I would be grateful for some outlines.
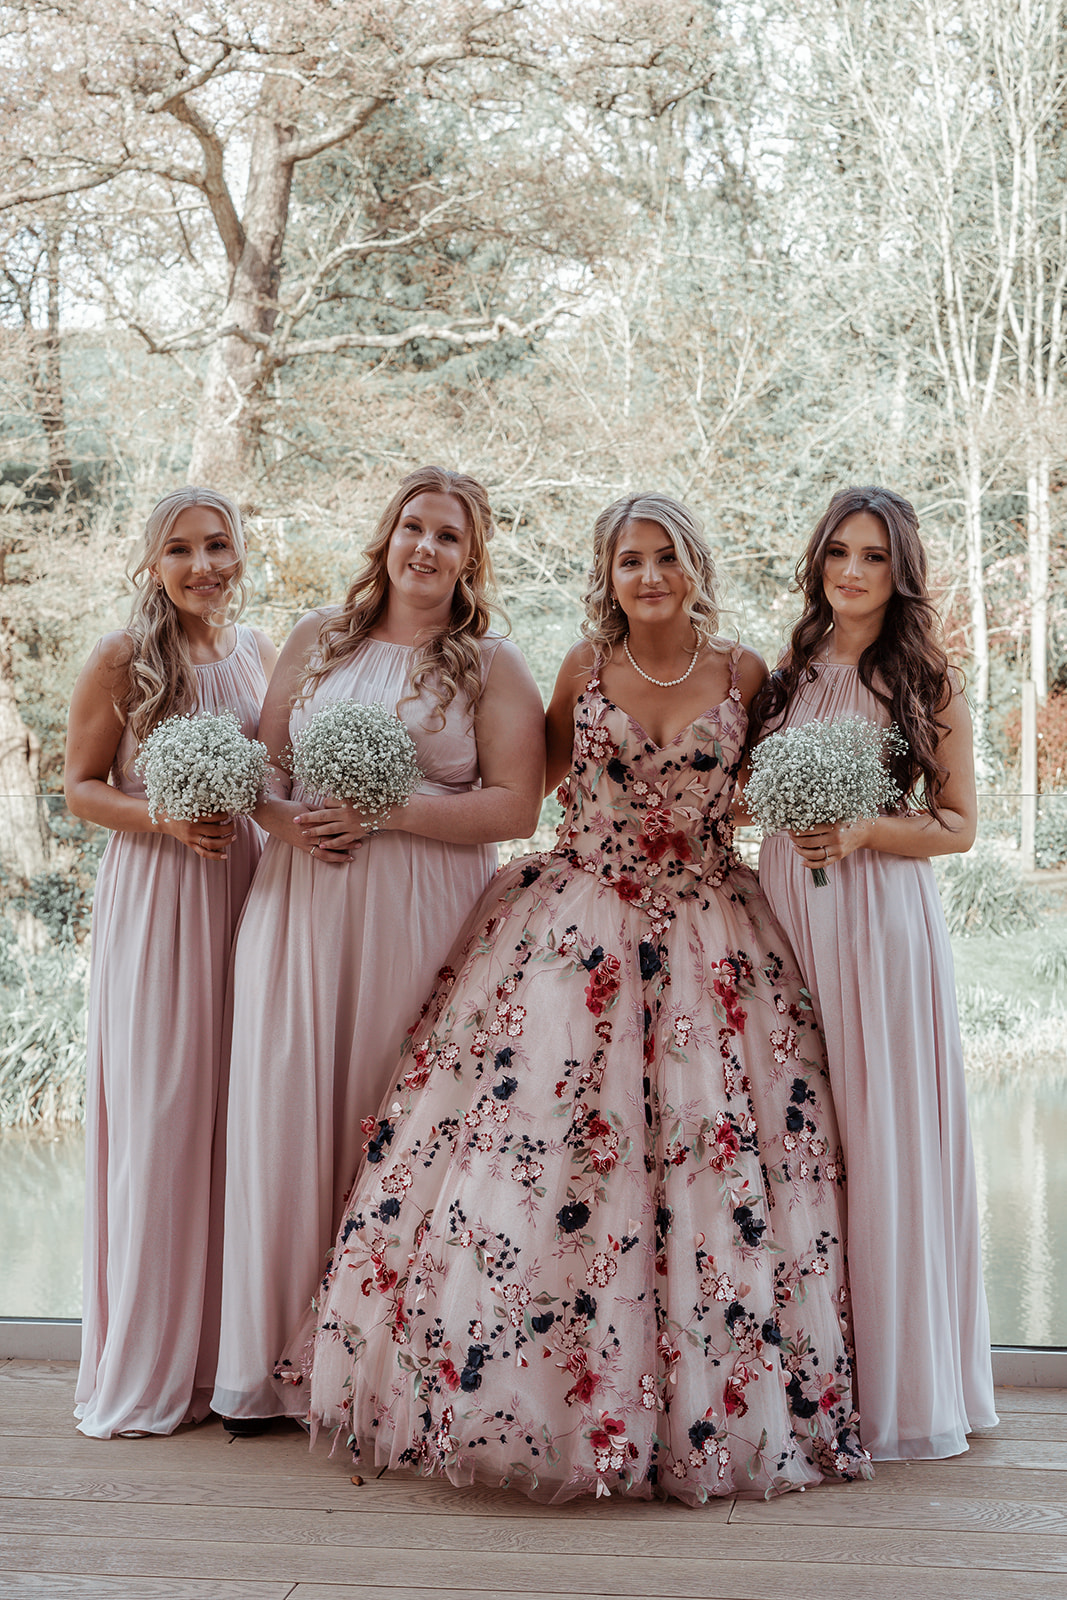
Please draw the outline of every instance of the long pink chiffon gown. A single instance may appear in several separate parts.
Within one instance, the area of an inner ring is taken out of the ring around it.
[[[594,673],[576,704],[574,754],[556,848],[505,866],[484,896],[421,1024],[405,1048],[398,1093],[387,1097],[343,1218],[320,1300],[311,1362],[298,1350],[286,1375],[317,1428],[335,1429],[371,1469],[387,1466],[513,1488],[550,1503],[584,1495],[672,1496],[697,1504],[717,1495],[770,1495],[833,1477],[869,1476],[852,1405],[848,1296],[840,1240],[841,1161],[821,1046],[787,946],[751,873],[731,851],[728,812],[748,723],[737,688],[662,748],[603,694]]]
[[[360,1163],[367,1136],[360,1122],[374,1113],[391,1083],[401,1048],[468,913],[494,872],[495,846],[452,844],[388,829],[366,840],[347,867],[329,866],[270,837],[244,911],[235,947],[221,1342],[213,1408],[226,1417],[270,1416],[304,1407],[291,1393],[280,1398],[270,1374],[321,1278],[343,1200]],[[344,698],[397,708],[415,743],[427,793],[464,793],[478,783],[477,751],[470,710],[456,697],[439,727],[431,690],[405,703],[413,648],[371,639],[320,683],[310,701],[293,708],[291,735],[325,704]],[[501,640],[490,638],[482,644],[483,680]]]
[[[949,1457],[967,1449],[966,1433],[995,1424],[988,1313],[982,1275],[978,1210],[951,949],[931,862],[862,849],[827,868],[828,884],[819,888],[785,834],[765,839],[760,854],[760,884],[793,945],[823,1032],[847,1169],[847,1253],[852,1291],[861,1436],[876,1460]],[[855,666],[819,664],[815,681],[802,684],[780,726],[859,715],[886,726],[889,712],[861,682]]]
[[[221,1217],[221,1194],[212,1194],[213,1135],[220,1092],[226,979],[234,930],[260,851],[262,834],[243,817],[225,863],[205,860],[167,834],[112,833],[99,868],[93,908],[87,1071],[87,1168],[82,1351],[74,1411],[82,1433],[103,1439],[125,1431],[165,1434],[208,1413],[218,1332],[218,1261],[212,1259]],[[235,711],[246,735],[255,736],[266,684],[254,633],[238,624],[235,650],[222,661],[195,667],[201,712]],[[127,729],[117,752],[111,780],[126,793],[144,798],[144,783],[133,769],[134,739]]]

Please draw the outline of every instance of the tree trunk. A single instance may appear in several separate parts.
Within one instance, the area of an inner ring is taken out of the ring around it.
[[[1045,704],[1048,691],[1048,594],[1051,534],[1050,489],[1050,464],[1042,444],[1031,457],[1027,467],[1027,531],[1029,596],[1030,680],[1034,683],[1039,704]]]
[[[72,483],[72,471],[66,436],[60,341],[60,250],[61,226],[51,220],[47,226],[47,328],[38,338],[38,377],[37,384],[38,414],[47,440],[50,485],[57,496],[63,495]]]
[[[26,911],[12,906],[9,901],[26,893],[34,876],[44,871],[48,861],[49,835],[38,795],[39,741],[21,718],[15,693],[12,639],[6,619],[0,618],[0,874],[5,916],[26,949],[41,949],[48,938],[40,922]]]
[[[189,482],[241,496],[251,483],[262,424],[262,403],[271,375],[262,348],[276,322],[280,264],[288,218],[293,166],[289,151],[292,141],[292,123],[286,114],[291,90],[269,78],[262,94],[253,131],[243,228],[244,244],[234,268],[222,326],[229,331],[212,346],[189,468]]]
[[[968,597],[971,625],[971,639],[974,674],[972,682],[976,755],[981,762],[986,736],[990,673],[988,627],[984,580],[984,546],[982,512],[982,471],[981,454],[977,439],[969,427],[964,446],[964,469],[962,475],[964,499],[965,549]]]

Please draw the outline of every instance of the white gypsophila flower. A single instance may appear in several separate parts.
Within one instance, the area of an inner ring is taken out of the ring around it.
[[[292,748],[292,774],[307,793],[350,802],[363,814],[380,822],[387,817],[392,807],[405,805],[423,778],[410,734],[399,716],[380,704],[366,704],[344,699],[331,703],[315,713],[303,729],[294,736]]]
[[[887,757],[906,748],[896,725],[883,729],[864,717],[857,716],[831,721],[814,720],[770,735],[752,751],[751,776],[744,792],[745,804],[766,836],[784,830],[803,832],[819,825],[875,817],[901,800],[901,792],[885,763]]]
[[[267,764],[267,747],[245,735],[233,710],[214,714],[173,716],[160,723],[142,744],[134,767],[144,778],[150,814],[154,823],[162,813],[174,821],[194,821],[213,814],[244,815],[255,809]]]

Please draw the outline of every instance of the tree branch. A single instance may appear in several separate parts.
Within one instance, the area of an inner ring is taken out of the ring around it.
[[[200,144],[205,163],[203,175],[196,183],[206,197],[214,218],[231,267],[236,267],[244,248],[245,232],[225,181],[223,144],[217,135],[184,96],[175,96],[167,107],[177,120],[190,129]]]
[[[135,165],[131,158],[126,156],[103,171],[77,179],[71,178],[48,184],[24,187],[0,193],[0,211],[24,204],[30,204],[100,186],[109,182],[125,171],[131,170]]]
[[[380,254],[404,249],[426,236],[428,229],[446,213],[460,206],[466,205],[480,197],[481,191],[447,197],[424,214],[414,226],[404,233],[391,236],[375,235],[340,245],[323,258],[309,279],[295,286],[299,294],[289,308],[282,307],[290,327],[302,319],[316,305],[315,290],[327,277],[348,261],[372,254]]]
[[[527,338],[572,308],[567,302],[559,302],[539,317],[521,325],[500,313],[487,326],[478,324],[476,319],[463,319],[449,327],[429,323],[414,324],[395,334],[354,333],[297,341],[284,346],[285,360],[303,356],[338,353],[347,349],[399,349],[417,339],[425,339],[447,343],[460,349],[498,342],[505,335],[520,339]],[[253,341],[269,351],[272,341],[262,336]],[[471,326],[462,326],[468,320]],[[248,337],[242,331],[239,336]]]
[[[293,140],[287,148],[287,159],[294,163],[311,159],[326,150],[345,141],[362,129],[370,118],[380,109],[394,98],[393,94],[382,93],[363,103],[359,110],[328,126],[315,135]]]
[[[429,323],[414,324],[395,334],[352,333],[299,341],[279,347],[279,342],[268,335],[251,331],[235,323],[222,324],[212,329],[200,329],[159,342],[140,324],[129,323],[153,354],[172,354],[178,351],[201,350],[225,338],[235,338],[262,351],[278,366],[296,357],[338,353],[346,349],[395,350],[418,339],[437,340],[461,349],[498,342],[505,335],[517,338],[527,338],[573,308],[569,302],[558,302],[543,314],[522,325],[501,313],[488,322],[475,318],[454,320],[451,327]]]

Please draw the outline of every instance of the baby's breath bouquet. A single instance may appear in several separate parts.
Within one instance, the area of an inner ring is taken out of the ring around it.
[[[212,814],[243,815],[254,810],[267,766],[267,748],[259,741],[245,737],[235,713],[228,710],[216,714],[171,716],[159,724],[143,742],[134,767],[143,775],[152,822],[156,822],[160,813],[176,821],[193,821]]]
[[[752,752],[751,775],[743,795],[748,809],[766,836],[784,830],[804,832],[819,825],[877,817],[883,808],[891,807],[901,800],[901,791],[885,763],[886,756],[906,748],[896,725],[883,729],[864,717],[855,716],[832,721],[813,720],[767,736]],[[812,867],[813,884],[823,887],[828,881],[823,866]]]
[[[381,704],[366,704],[342,698],[317,711],[292,740],[292,772],[305,791],[349,802],[369,819],[372,831],[387,818],[392,806],[404,806],[423,778],[412,740],[401,718]]]

